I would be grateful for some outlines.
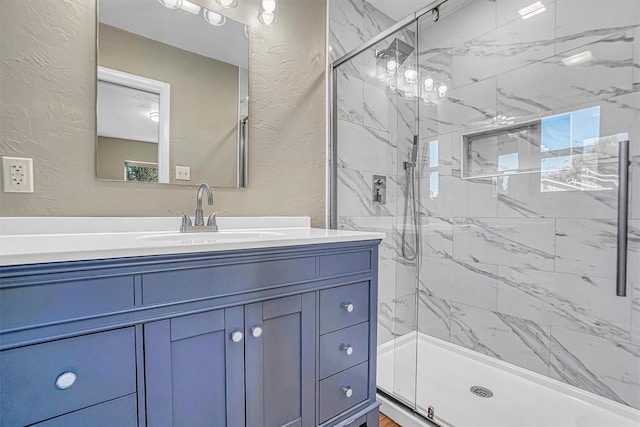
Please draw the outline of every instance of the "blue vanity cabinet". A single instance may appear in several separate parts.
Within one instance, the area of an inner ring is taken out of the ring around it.
[[[246,402],[247,426],[284,426],[299,427],[315,425],[316,350],[315,301],[315,293],[305,293],[248,305],[245,308],[245,320],[246,342],[245,346],[246,380]]]
[[[377,427],[378,404],[375,399],[377,275],[378,240],[365,241],[189,254],[166,255],[0,267],[0,427],[32,425],[53,426],[191,427],[204,426],[252,427],[272,426]]]
[[[145,377],[147,420],[148,426],[244,426],[244,366],[243,307],[235,307],[223,310],[217,310],[148,323],[144,325],[145,367]]]
[[[315,423],[315,293],[305,293],[222,310],[217,310],[148,323],[144,327],[147,422],[151,426],[288,426],[307,426]]]

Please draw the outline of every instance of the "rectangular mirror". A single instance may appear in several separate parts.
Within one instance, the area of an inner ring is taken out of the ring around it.
[[[96,167],[97,179],[195,185],[206,182],[216,187],[245,187],[247,183],[249,30],[246,26],[186,0],[100,0],[98,9],[97,129]]]

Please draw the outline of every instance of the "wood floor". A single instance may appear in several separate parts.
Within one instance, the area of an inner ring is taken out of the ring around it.
[[[379,427],[402,427],[386,416],[384,414],[380,413],[379,418]]]

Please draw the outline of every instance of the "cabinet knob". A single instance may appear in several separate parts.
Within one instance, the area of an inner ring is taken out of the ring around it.
[[[354,305],[350,302],[347,302],[343,303],[342,307],[349,313],[353,312],[354,308]]]
[[[349,398],[353,395],[353,391],[351,387],[349,386],[345,386],[347,387],[342,387],[342,391],[347,398]]]
[[[353,353],[353,348],[351,345],[347,344],[343,344],[341,347],[341,350],[345,352],[347,356],[351,356]]]
[[[234,343],[238,343],[242,341],[243,337],[243,333],[240,331],[235,331],[231,333],[231,339]]]
[[[67,389],[74,385],[77,379],[76,373],[70,372],[64,372],[58,376],[55,382],[56,387],[61,390]]]
[[[263,331],[262,327],[260,325],[256,325],[251,328],[251,332],[253,337],[256,338],[260,337],[262,335]]]

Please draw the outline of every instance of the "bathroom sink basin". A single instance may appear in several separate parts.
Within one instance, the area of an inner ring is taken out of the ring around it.
[[[184,233],[178,232],[146,235],[138,237],[138,239],[170,243],[191,244],[208,244],[213,243],[237,241],[236,242],[261,240],[285,235],[281,232],[265,231],[220,231],[218,232]]]

